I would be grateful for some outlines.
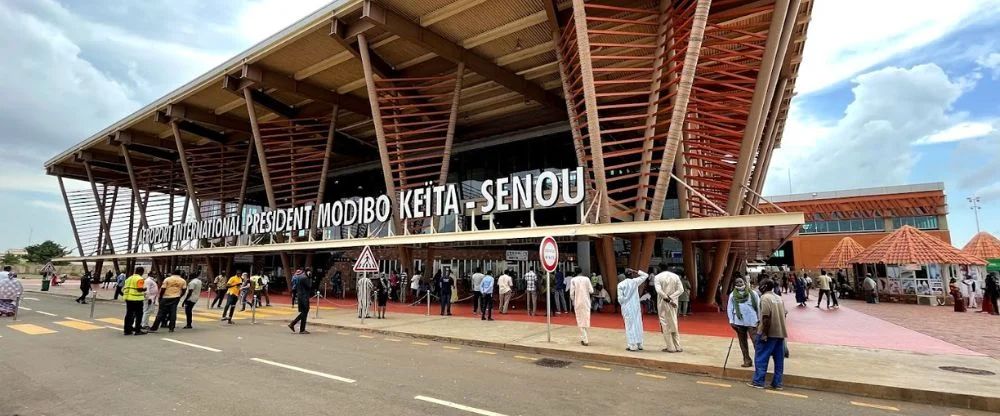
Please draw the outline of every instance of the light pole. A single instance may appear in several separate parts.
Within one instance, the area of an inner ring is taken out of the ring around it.
[[[967,201],[971,204],[970,208],[974,213],[976,224],[977,233],[981,232],[980,231],[979,219],[978,215],[981,208],[979,204],[981,201],[980,197],[976,196],[967,197]]]

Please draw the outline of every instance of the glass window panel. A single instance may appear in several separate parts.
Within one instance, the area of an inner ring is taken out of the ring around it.
[[[827,232],[835,233],[840,231],[840,226],[839,228],[840,221],[839,221],[833,220],[835,221],[831,221],[827,222]]]
[[[827,232],[828,228],[827,222],[823,221],[821,221],[816,223],[816,232],[820,233],[824,233]]]
[[[862,231],[864,230],[863,221],[864,220],[858,219],[852,219],[851,222],[851,230],[854,231]]]
[[[815,231],[815,223],[813,222],[807,222],[805,223],[804,223],[800,231],[800,233],[807,234],[814,233]]]

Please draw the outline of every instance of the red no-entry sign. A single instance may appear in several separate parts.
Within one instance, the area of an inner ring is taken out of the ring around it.
[[[552,272],[558,267],[558,246],[555,239],[551,235],[543,238],[539,248],[539,258],[543,269],[548,272]]]

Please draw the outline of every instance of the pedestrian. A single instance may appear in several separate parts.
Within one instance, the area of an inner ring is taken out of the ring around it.
[[[87,304],[86,298],[90,291],[92,287],[92,278],[90,272],[85,272],[81,278],[80,283],[81,296],[75,299],[76,303]]]
[[[215,299],[210,303],[210,308],[214,307],[218,307],[220,308],[224,306],[224,302],[227,290],[226,285],[227,280],[225,276],[227,273],[224,269],[222,273],[216,276],[215,277],[212,285],[215,292]]]
[[[747,368],[752,367],[753,363],[749,354],[749,337],[755,330],[758,323],[759,295],[755,292],[749,289],[742,278],[737,278],[732,293],[730,294],[727,309],[727,313],[731,327],[736,332],[743,358],[743,362],[741,367]]]
[[[527,309],[529,316],[535,316],[537,307],[537,281],[538,279],[533,267],[524,275],[525,282]]]
[[[814,281],[812,277],[807,273],[803,273],[805,274],[806,290],[806,300],[809,301],[810,299],[810,293],[814,286]]]
[[[795,276],[794,273],[792,277],[793,281],[792,283],[795,293],[796,302],[799,307],[805,307],[807,300],[807,285],[804,274],[801,276]]]
[[[356,283],[356,291],[358,306],[358,318],[370,318],[370,310],[374,287],[373,281],[365,277],[360,277]]]
[[[145,310],[145,293],[148,289],[144,286],[146,281],[142,276],[145,271],[143,267],[136,267],[133,275],[126,279],[123,285],[122,296],[126,304],[126,312],[123,323],[124,335],[145,335],[142,325],[142,320]]]
[[[471,277],[471,287],[472,295],[473,315],[478,314],[482,304],[482,298],[481,287],[484,276],[482,272],[481,268],[477,267]]]
[[[956,279],[951,277],[949,284],[949,292],[953,298],[954,304],[954,312],[966,312],[966,309],[963,297]]]
[[[11,272],[11,266],[4,266],[2,271],[0,271],[0,316],[15,316],[18,300],[23,295],[23,286],[16,278],[15,274]]]
[[[878,302],[877,284],[872,277],[870,273],[866,273],[865,278],[863,281],[862,286],[865,293],[866,302],[870,304],[877,304]]]
[[[270,280],[269,275],[265,274],[261,276],[260,282],[262,287],[261,291],[263,296],[266,301],[266,306],[270,307],[271,305],[269,295],[269,286]]]
[[[588,327],[590,327],[591,307],[591,295],[595,292],[590,279],[585,275],[578,267],[575,271],[576,276],[570,280],[570,298],[574,306],[577,325],[581,334],[581,344],[585,346],[589,345]]]
[[[649,276],[646,272],[626,269],[625,274],[625,278],[617,285],[617,295],[625,325],[627,351],[643,350],[643,337],[642,316],[640,308],[638,290],[639,286],[647,280]]]
[[[451,310],[452,294],[453,296],[452,290],[455,284],[454,279],[452,278],[450,269],[446,269],[438,280],[438,293],[440,304],[440,313],[442,316],[446,315],[451,316],[452,314]]]
[[[977,292],[977,288],[976,281],[971,274],[966,276],[964,280],[963,278],[961,287],[963,295],[966,299],[966,306],[969,308],[974,309],[978,307],[976,296]]]
[[[513,282],[508,270],[505,270],[499,277],[497,280],[500,302],[500,314],[506,314],[508,309],[510,300],[513,294]]]
[[[569,297],[570,282],[574,276],[574,275],[567,274],[562,277],[563,283],[563,290],[562,292],[564,304],[566,312],[564,313],[570,313],[573,309],[573,305]]]
[[[391,288],[387,286],[385,279],[379,279],[375,288],[376,292],[375,296],[376,298],[376,319],[385,319],[385,313],[391,289]]]
[[[564,314],[568,309],[565,300],[564,295],[566,288],[565,277],[561,269],[556,269],[554,285],[554,292],[552,295],[554,303],[553,313]]]
[[[161,324],[167,327],[169,332],[174,332],[176,324],[177,309],[180,299],[186,288],[187,283],[181,276],[182,270],[174,270],[173,274],[165,279],[162,284],[159,297],[159,307],[157,315],[149,332],[156,332]]]
[[[122,291],[124,286],[124,282],[127,278],[124,272],[125,271],[121,271],[116,278],[115,287],[115,291],[114,295],[113,300],[116,300],[122,295]]]
[[[831,299],[832,295],[831,291],[832,279],[831,277],[827,275],[825,271],[821,271],[820,275],[817,279],[817,285],[819,290],[819,294],[817,300],[816,308],[820,308],[820,304],[822,301],[825,294],[827,298],[826,306],[829,310],[831,306]]]
[[[989,273],[984,282],[984,299],[982,312],[988,313],[992,315],[1000,315],[1000,309],[998,309],[998,297],[1000,297],[1000,284],[995,273]]]
[[[331,279],[332,286],[333,286],[334,295],[340,293],[343,299],[346,296],[343,290],[343,281],[341,271],[336,271]]]
[[[389,283],[390,287],[389,296],[392,300],[397,301],[398,299],[399,280],[397,272],[395,270],[391,270],[389,277]]]
[[[222,321],[226,321],[230,324],[233,324],[232,319],[239,298],[240,288],[242,281],[239,270],[227,280],[225,287],[227,296],[226,297],[227,300],[222,315]]]
[[[250,277],[252,293],[253,293],[252,304],[254,308],[260,308],[263,296],[263,291],[262,276],[259,274],[255,274]]]
[[[241,312],[245,311],[248,299],[251,295],[252,291],[252,282],[250,278],[248,273],[243,273],[241,277],[241,283],[240,287],[239,296],[241,303]]]
[[[592,303],[592,311],[597,312],[601,312],[605,304],[610,304],[611,302],[610,294],[603,285],[604,284],[599,283],[595,288],[595,292],[594,299]]]
[[[405,302],[406,298],[407,287],[408,281],[409,283],[408,269],[404,269],[398,274],[399,284],[399,297],[400,295],[399,302]]]
[[[679,338],[679,328],[677,323],[677,319],[679,304],[679,298],[685,292],[680,278],[676,273],[669,271],[664,271],[657,274],[653,277],[653,285],[658,296],[657,307],[657,311],[660,325],[666,346],[662,351],[671,353],[678,352],[683,352]]]
[[[102,289],[107,289],[112,281],[114,281],[115,275],[113,271],[112,270],[108,270],[104,277],[102,284]]]
[[[186,290],[182,303],[185,312],[186,324],[183,328],[186,329],[192,329],[192,318],[193,310],[200,297],[203,284],[197,273],[191,275],[187,283]]]
[[[681,277],[681,281],[684,292],[679,296],[678,301],[679,306],[678,313],[681,316],[690,316],[690,298],[691,288],[689,280],[685,277]]]
[[[783,390],[783,363],[785,356],[785,338],[787,338],[787,332],[785,320],[787,313],[780,297],[773,293],[774,282],[767,278],[758,283],[761,293],[759,305],[759,320],[755,336],[755,370],[753,378],[747,385],[756,388],[764,388],[766,375],[770,360],[774,360],[774,369],[771,387],[775,390]]]
[[[493,321],[492,315],[493,301],[494,279],[492,275],[492,271],[488,271],[483,277],[480,286],[480,290],[482,297],[481,299],[482,303],[480,307],[482,315],[481,320],[486,320]]]
[[[413,293],[414,302],[419,302],[420,300],[419,296],[420,292],[420,285],[422,276],[420,270],[415,270],[415,272],[411,279],[410,287]]]
[[[312,294],[312,281],[301,269],[297,269],[291,280],[291,286],[292,296],[297,299],[297,309],[299,313],[293,321],[288,324],[289,329],[296,334],[295,324],[299,325],[298,334],[311,334],[306,329],[308,315],[310,307],[310,298]]]
[[[159,296],[159,286],[156,278],[153,277],[152,271],[145,279],[144,284],[146,291],[144,292],[145,300],[142,316],[142,328],[144,331],[149,329],[149,320],[150,316],[155,316],[155,310]]]

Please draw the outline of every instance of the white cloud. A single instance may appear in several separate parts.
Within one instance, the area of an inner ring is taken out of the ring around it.
[[[260,0],[249,4],[241,11],[237,19],[236,32],[249,41],[258,42],[276,33],[329,3],[332,0],[300,0],[292,2],[285,0]]]
[[[839,0],[815,2],[799,78],[796,84],[796,91],[802,94],[818,91],[847,79],[893,57],[930,43],[959,28],[1000,10],[1000,0],[955,0],[948,2],[947,7],[942,7],[940,2],[929,0]]]
[[[985,136],[997,131],[996,127],[991,122],[975,121],[963,121],[924,137],[914,142],[917,145],[933,144],[957,141]]]
[[[795,191],[843,189],[905,183],[921,155],[911,146],[915,141],[954,126],[962,115],[952,111],[952,106],[965,90],[961,80],[950,78],[938,65],[926,64],[907,68],[889,67],[857,76],[854,80],[854,101],[848,105],[842,118],[832,122],[819,121],[805,114],[799,106],[792,107],[781,148],[775,151],[765,190],[770,194],[787,192],[786,171],[791,168]]]
[[[66,211],[65,204],[51,201],[41,200],[31,200],[27,202],[31,206],[38,207],[61,213],[65,213]]]
[[[1000,79],[1000,52],[993,52],[979,57],[976,61],[980,68],[986,69],[990,71],[993,79]]]

